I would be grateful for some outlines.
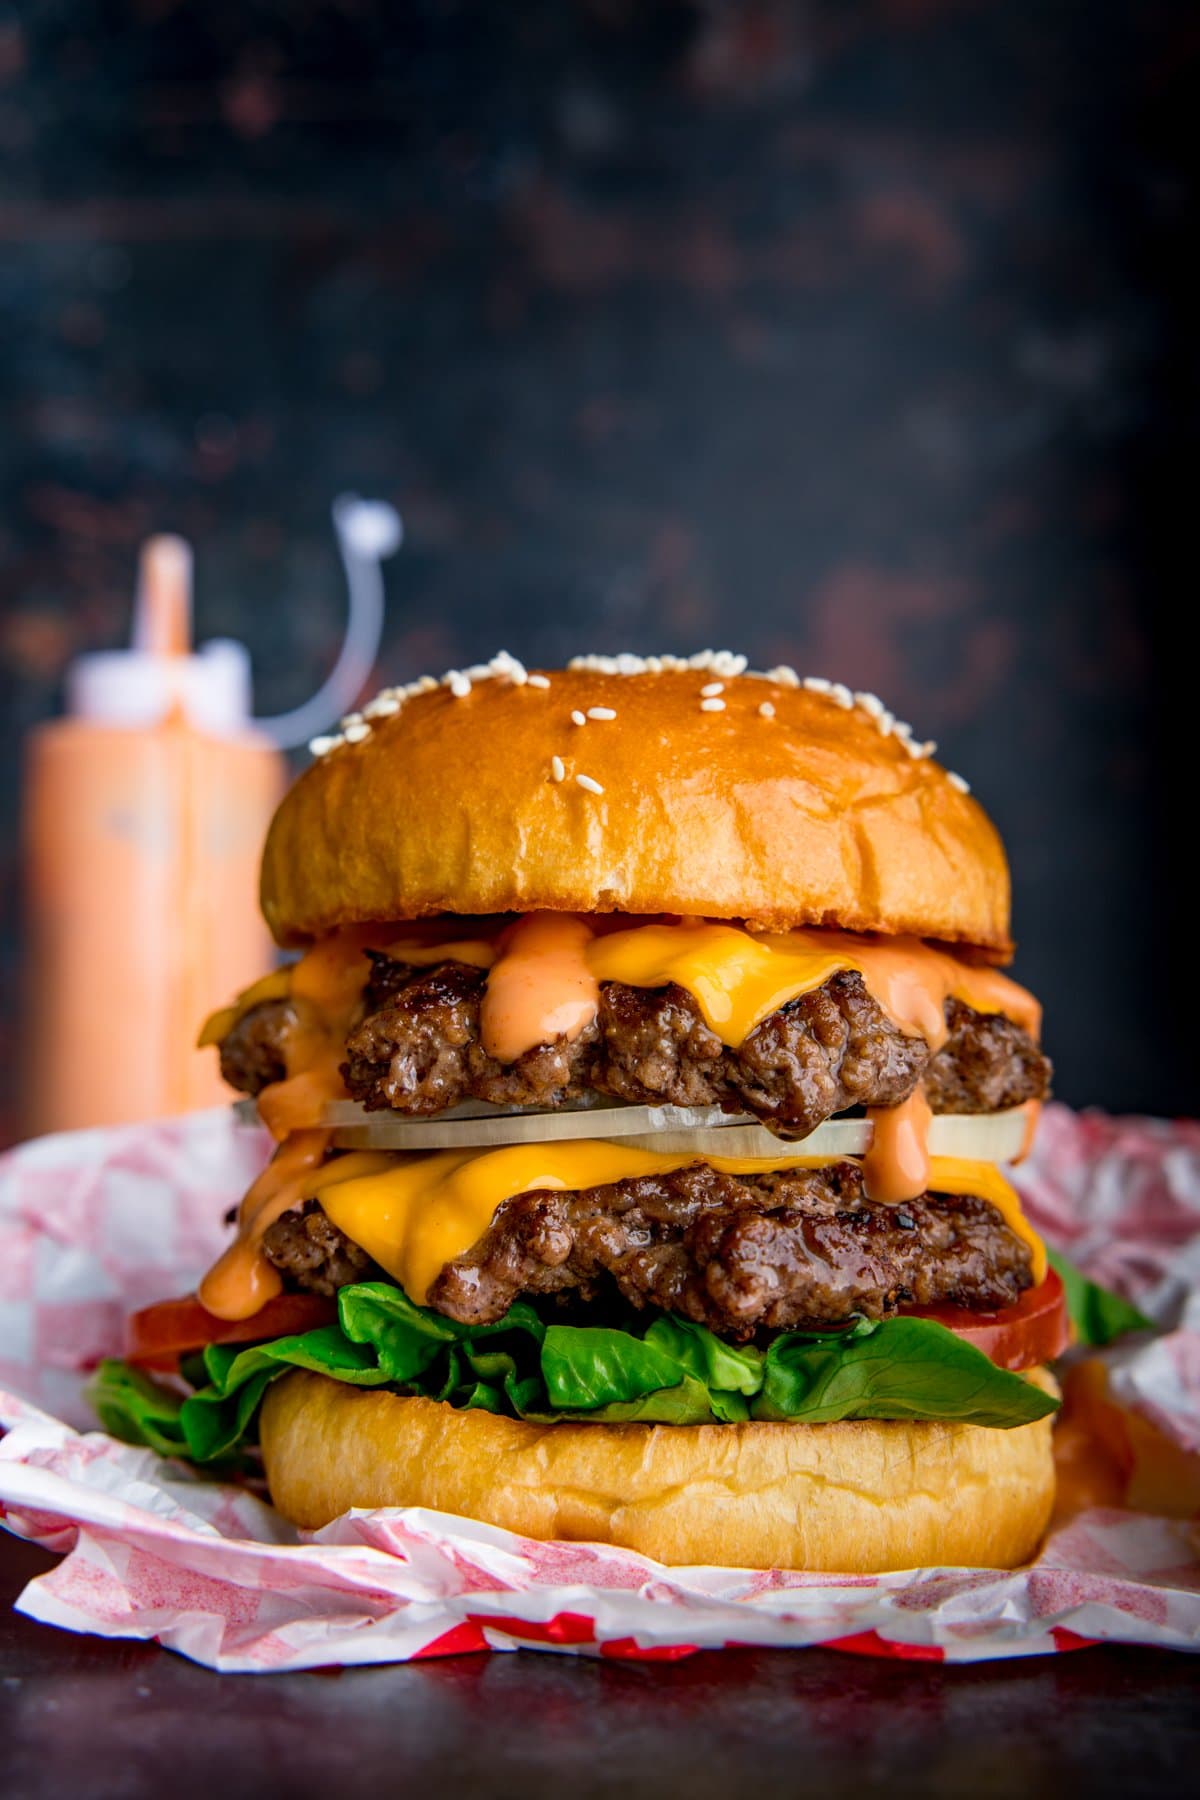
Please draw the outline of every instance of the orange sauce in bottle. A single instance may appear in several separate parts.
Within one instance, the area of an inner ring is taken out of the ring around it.
[[[285,782],[284,759],[238,710],[239,689],[227,655],[189,654],[187,549],[175,540],[152,540],[145,553],[136,649],[80,660],[68,677],[78,712],[35,729],[27,748],[23,818],[27,940],[24,1127],[30,1134],[149,1118],[227,1101],[212,1052],[195,1048],[196,1021],[227,994],[247,986],[270,962],[272,946],[257,907],[257,878],[262,839]]]

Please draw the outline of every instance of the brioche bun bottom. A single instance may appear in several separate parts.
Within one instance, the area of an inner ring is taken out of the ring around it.
[[[1032,1558],[1048,1523],[1055,1495],[1050,1417],[1004,1431],[960,1422],[861,1421],[814,1425],[758,1422],[693,1426],[534,1424],[418,1398],[359,1390],[312,1373],[296,1372],[270,1385],[264,1402],[261,1435],[268,1483],[277,1508],[300,1528],[317,1529],[350,1508],[418,1506],[477,1519],[530,1538],[599,1542],[625,1547],[668,1565],[702,1564],[862,1574],[940,1564],[1013,1568]],[[1030,1378],[1052,1390],[1051,1377],[1039,1369]]]

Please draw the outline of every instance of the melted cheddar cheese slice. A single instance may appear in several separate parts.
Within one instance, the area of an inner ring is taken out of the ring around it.
[[[598,982],[615,981],[632,987],[657,988],[674,982],[693,995],[708,1026],[730,1047],[739,1046],[757,1024],[791,1000],[818,987],[842,970],[856,967],[852,941],[843,933],[841,942],[824,942],[818,934],[794,933],[785,937],[763,938],[727,925],[697,923],[678,925],[648,925],[595,938],[587,949],[587,964]]]
[[[655,1153],[595,1139],[548,1145],[519,1145],[487,1150],[429,1152],[395,1156],[391,1166],[349,1180],[336,1178],[337,1161],[327,1165],[331,1179],[326,1186],[319,1171],[310,1188],[333,1223],[380,1264],[417,1304],[423,1304],[442,1267],[469,1251],[483,1236],[504,1200],[534,1189],[579,1190],[638,1176],[664,1173],[700,1160],[695,1155]],[[1031,1247],[1035,1284],[1045,1278],[1045,1249],[1024,1218],[1016,1192],[993,1165],[935,1157],[931,1165],[930,1191],[976,1195],[994,1205],[1011,1229]],[[707,1156],[702,1161],[729,1175],[825,1166],[834,1159],[791,1155],[766,1160]]]

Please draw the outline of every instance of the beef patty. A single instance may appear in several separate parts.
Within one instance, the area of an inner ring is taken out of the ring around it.
[[[486,983],[485,971],[452,962],[419,972],[375,956],[363,1020],[349,1035],[343,1073],[349,1092],[369,1110],[390,1109],[416,1116],[434,1114],[467,1099],[551,1108],[595,1090],[630,1102],[686,1106],[717,1105],[729,1112],[750,1112],[782,1135],[802,1136],[832,1115],[857,1105],[893,1105],[923,1080],[935,1111],[994,1111],[1046,1096],[1051,1066],[1025,1031],[1003,1015],[980,1014],[956,999],[947,1002],[948,1042],[933,1056],[923,1039],[903,1034],[879,1007],[857,971],[842,971],[764,1019],[736,1050],[727,1047],[707,1025],[693,996],[677,984],[651,990],[612,982],[603,984],[596,1021],[575,1040],[537,1047],[509,1065],[488,1056],[480,1040],[480,1007]]]
[[[295,1021],[295,1008],[290,1000],[261,1001],[245,1010],[219,1044],[220,1071],[223,1079],[236,1090],[256,1096],[265,1087],[285,1078],[287,1071],[285,1057],[286,1038]]]
[[[730,1113],[752,1113],[781,1136],[803,1136],[832,1115],[856,1106],[897,1104],[922,1080],[935,1112],[991,1112],[1047,1095],[1051,1065],[1025,1031],[1005,1015],[979,1013],[955,998],[946,1002],[947,1042],[934,1056],[923,1039],[902,1033],[883,1012],[856,971],[842,971],[767,1017],[733,1050],[708,1027],[692,995],[677,984],[650,990],[610,981],[602,986],[597,1017],[577,1039],[535,1047],[511,1064],[489,1057],[480,1039],[480,1010],[487,974],[473,966],[450,962],[419,970],[370,952],[373,961],[362,1020],[349,1033],[342,1073],[349,1092],[367,1108],[428,1117],[469,1099],[550,1109],[595,1091],[640,1104],[716,1105]],[[250,1009],[221,1044],[222,1073],[230,1084],[252,1095],[283,1072],[283,1039],[294,1017],[290,1001],[268,1001]]]
[[[496,1321],[521,1295],[546,1295],[591,1304],[619,1297],[636,1308],[655,1307],[705,1324],[729,1340],[746,1341],[762,1331],[836,1325],[857,1314],[880,1319],[902,1306],[949,1303],[983,1311],[1011,1305],[1032,1281],[1030,1250],[989,1202],[970,1196],[926,1195],[897,1207],[868,1200],[858,1165],[841,1161],[819,1169],[734,1176],[702,1164],[573,1192],[538,1190],[515,1196],[500,1207],[486,1233],[467,1253],[444,1266],[428,1294],[429,1307],[464,1323]],[[377,1272],[313,1202],[275,1222],[264,1239],[266,1254],[292,1285],[323,1294]]]

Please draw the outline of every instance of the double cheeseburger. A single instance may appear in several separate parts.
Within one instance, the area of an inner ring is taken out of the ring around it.
[[[127,1364],[108,1367],[98,1403],[114,1429],[216,1464],[259,1450],[273,1501],[297,1525],[316,1528],[350,1507],[425,1505],[538,1537],[613,1542],[663,1561],[864,1572],[932,1564],[1018,1565],[1033,1553],[1052,1509],[1054,1384],[1042,1367],[1067,1341],[1062,1289],[1000,1166],[1025,1150],[1050,1077],[1034,999],[999,971],[1010,958],[1008,871],[997,833],[966,787],[872,697],[712,653],[689,659],[581,658],[563,670],[529,673],[512,658],[382,694],[316,753],[273,819],[262,865],[262,908],[280,946],[300,953],[207,1024],[225,1076],[276,1138],[275,1156],[240,1204],[233,1240],[192,1297],[137,1315]]]

